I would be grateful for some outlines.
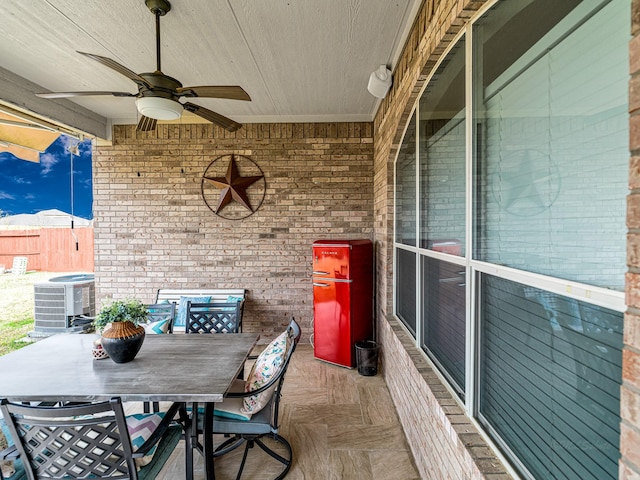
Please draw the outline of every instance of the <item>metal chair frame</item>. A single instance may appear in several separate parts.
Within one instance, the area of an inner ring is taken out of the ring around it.
[[[0,400],[0,407],[14,442],[25,472],[25,478],[31,480],[65,478],[96,478],[116,480],[140,480],[154,477],[156,472],[167,459],[180,438],[181,428],[172,424],[175,414],[184,409],[183,404],[173,404],[149,439],[134,452],[132,447],[122,403],[118,397],[107,401],[98,403],[57,407],[24,405],[10,402],[6,399]],[[135,459],[144,457],[152,448],[158,446],[152,462],[137,471]],[[158,453],[167,448],[165,455]]]
[[[175,319],[176,313],[176,304],[171,302],[167,303],[159,304],[149,304],[145,306],[148,311],[148,315],[147,317],[149,322],[153,322],[170,319],[168,332],[172,334],[173,328],[173,323]]]
[[[185,333],[189,334],[194,333],[237,333],[242,331],[242,325],[241,302],[223,303],[196,303],[188,302],[185,326]]]
[[[239,470],[236,479],[240,479],[245,465],[249,450],[256,445],[277,461],[283,464],[284,468],[275,480],[284,479],[291,466],[293,454],[291,446],[287,440],[279,434],[279,410],[284,380],[292,355],[301,337],[301,329],[293,317],[287,329],[290,344],[281,369],[268,383],[258,389],[243,393],[228,392],[225,396],[229,398],[242,398],[252,396],[268,390],[276,384],[276,387],[271,398],[265,407],[248,421],[243,421],[214,416],[213,434],[223,434],[230,437],[217,447],[214,452],[214,457],[219,457],[236,449],[244,444],[245,448]],[[269,437],[283,446],[286,451],[286,457],[279,454],[272,450],[261,439],[265,437]],[[203,430],[200,425],[198,431]]]

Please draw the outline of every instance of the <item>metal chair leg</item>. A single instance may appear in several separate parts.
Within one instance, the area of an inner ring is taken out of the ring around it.
[[[245,466],[249,450],[257,446],[275,460],[284,466],[283,471],[273,480],[281,480],[286,476],[292,464],[292,449],[290,443],[284,438],[274,433],[269,435],[262,435],[246,437],[247,436],[234,436],[226,440],[217,447],[214,453],[214,457],[218,457],[226,454],[236,449],[244,444],[244,450],[243,455],[236,479],[240,480]],[[285,456],[279,454],[262,441],[263,437],[268,437],[284,447],[285,451]]]

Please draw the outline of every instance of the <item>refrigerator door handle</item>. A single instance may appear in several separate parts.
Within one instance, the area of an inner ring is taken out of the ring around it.
[[[315,275],[329,275],[330,272],[322,271],[313,271],[312,274]]]
[[[320,287],[329,287],[330,285],[331,284],[325,283],[313,282],[313,286]]]
[[[328,282],[335,283],[352,283],[353,281],[353,279],[338,279],[330,277],[328,278],[321,278],[321,280],[324,280]]]

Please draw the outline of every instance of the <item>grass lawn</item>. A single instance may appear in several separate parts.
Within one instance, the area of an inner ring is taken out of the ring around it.
[[[0,356],[29,344],[20,340],[25,338],[28,332],[34,330],[34,291],[33,284],[45,281],[52,277],[61,274],[48,272],[30,272],[24,275],[0,274]]]

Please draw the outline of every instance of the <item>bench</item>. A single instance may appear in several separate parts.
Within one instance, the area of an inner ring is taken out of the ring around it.
[[[246,289],[219,289],[205,288],[201,289],[193,288],[180,289],[166,288],[162,288],[157,291],[155,304],[168,303],[175,303],[177,312],[179,309],[181,297],[209,297],[209,301],[203,303],[215,303],[219,307],[223,307],[235,308],[237,302],[229,302],[229,297],[240,298],[239,313],[239,331],[242,331],[242,318],[246,296]],[[185,304],[183,308],[187,308]]]

